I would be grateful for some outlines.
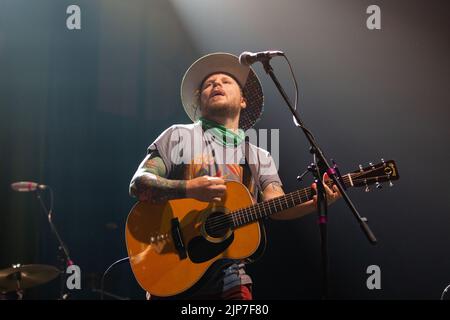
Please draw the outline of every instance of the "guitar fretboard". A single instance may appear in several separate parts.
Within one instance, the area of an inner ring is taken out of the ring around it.
[[[296,206],[313,199],[315,192],[310,186],[306,188],[300,189],[276,198],[258,203],[242,209],[230,213],[229,217],[232,219],[227,222],[231,222],[234,229],[267,217],[276,213]],[[351,175],[349,174],[345,176],[344,175],[342,183],[347,187],[350,185]],[[327,184],[330,188],[334,182],[328,180]]]

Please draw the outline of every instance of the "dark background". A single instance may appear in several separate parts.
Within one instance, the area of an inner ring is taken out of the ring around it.
[[[96,299],[99,275],[114,261],[125,256],[124,222],[134,200],[128,196],[128,184],[147,147],[165,128],[175,123],[189,123],[179,100],[179,86],[184,72],[194,60],[207,53],[221,51],[239,55],[242,51],[283,50],[291,60],[300,84],[300,111],[304,121],[315,134],[326,155],[337,160],[343,173],[383,158],[396,160],[401,178],[393,187],[367,193],[354,189],[349,192],[363,216],[367,219],[380,244],[371,246],[342,201],[330,208],[329,235],[331,299],[438,299],[444,287],[450,283],[450,207],[447,195],[449,174],[445,166],[449,160],[449,25],[447,1],[363,1],[359,0],[245,1],[156,0],[50,1],[0,0],[0,268],[7,268],[13,263],[40,263],[56,265],[56,243],[34,194],[12,192],[10,183],[24,179],[51,185],[55,194],[55,222],[83,276],[82,290],[73,292],[72,298]],[[269,245],[263,258],[247,268],[254,280],[255,299],[320,299],[320,257],[318,228],[313,214],[300,220],[285,222],[271,221],[267,223]],[[279,172],[287,192],[310,184],[310,177],[300,184],[294,179],[311,161],[306,141],[293,125],[287,108],[259,64],[255,66],[265,90],[265,113],[256,128],[280,130]],[[135,281],[128,263],[112,269],[107,280],[107,290],[123,297],[143,299],[143,292]],[[25,292],[28,299],[56,299],[59,292],[56,280]],[[368,30],[366,7],[375,3],[381,7],[381,30]],[[71,3],[81,7],[81,30],[68,30],[66,9]],[[368,290],[366,268],[373,264],[381,267],[381,290]],[[288,69],[281,58],[271,62],[288,91],[292,93]]]

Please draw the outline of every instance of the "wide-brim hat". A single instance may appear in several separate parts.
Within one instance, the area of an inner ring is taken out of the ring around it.
[[[199,104],[199,98],[200,86],[207,76],[216,73],[223,73],[228,74],[234,78],[240,85],[246,102],[246,108],[241,110],[239,124],[239,128],[246,130],[252,127],[260,118],[263,111],[263,102],[264,98],[261,84],[256,74],[252,68],[240,64],[237,56],[227,53],[213,53],[201,57],[190,66],[183,77],[181,85],[181,98],[183,106],[188,116],[194,123],[201,115]]]

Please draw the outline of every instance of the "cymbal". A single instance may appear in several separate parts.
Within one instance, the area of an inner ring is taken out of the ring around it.
[[[10,268],[0,270],[0,292],[4,292],[15,291],[30,288],[50,281],[56,278],[60,274],[60,270],[53,266],[48,265],[36,264],[30,264],[28,265],[16,265]]]

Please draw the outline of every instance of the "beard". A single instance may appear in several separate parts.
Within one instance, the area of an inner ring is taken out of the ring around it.
[[[224,118],[224,117],[229,118],[233,118],[239,115],[240,111],[240,107],[237,105],[231,105],[226,103],[222,103],[218,102],[220,103],[213,103],[206,106],[207,107],[202,107],[203,110],[202,110],[205,115],[211,115],[209,116]]]

